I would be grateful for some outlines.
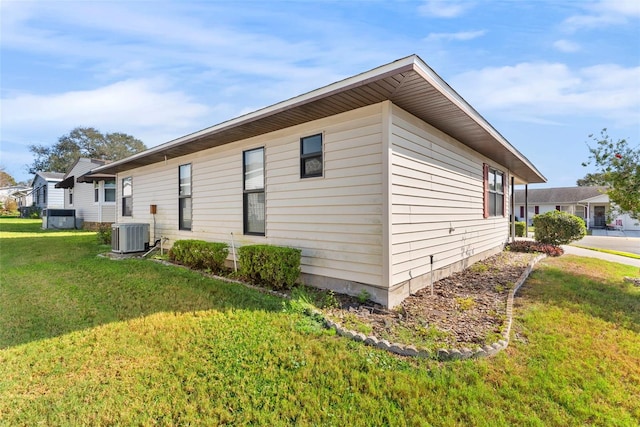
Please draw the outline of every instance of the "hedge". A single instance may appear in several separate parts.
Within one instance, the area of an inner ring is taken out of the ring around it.
[[[540,215],[536,215],[533,219],[533,224],[535,228],[535,240],[542,243],[556,245],[568,244],[574,241],[582,239],[586,234],[586,228],[584,220],[581,218],[566,212],[556,211],[551,211]]]
[[[195,269],[208,269],[214,272],[218,272],[222,270],[229,251],[227,243],[212,242],[208,242],[201,240],[178,240],[173,245],[168,254],[171,260]]]
[[[515,224],[515,235],[518,237],[526,237],[525,235],[526,223],[523,221],[516,221]]]
[[[301,250],[292,248],[268,245],[249,245],[238,248],[238,258],[240,266],[240,274],[255,283],[275,290],[288,289],[292,288],[299,276],[300,272],[300,268]]]

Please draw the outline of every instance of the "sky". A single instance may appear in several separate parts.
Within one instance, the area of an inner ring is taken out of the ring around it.
[[[19,181],[31,181],[27,166],[34,161],[29,145],[51,146],[77,126],[92,126],[103,132],[124,132],[142,140],[148,148],[416,53],[540,170],[549,181],[530,188],[571,186],[594,168],[581,166],[588,158],[589,134],[598,135],[604,127],[613,140],[626,139],[632,147],[640,146],[640,0],[515,1],[497,0],[351,1],[50,1],[0,0],[0,167]]]

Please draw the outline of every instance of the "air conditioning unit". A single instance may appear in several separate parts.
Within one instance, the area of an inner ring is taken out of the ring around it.
[[[76,228],[76,224],[75,209],[43,209],[42,214],[42,229],[72,229]]]
[[[120,224],[112,224],[112,252],[120,253],[141,252],[149,250],[149,224],[141,223],[122,223]]]

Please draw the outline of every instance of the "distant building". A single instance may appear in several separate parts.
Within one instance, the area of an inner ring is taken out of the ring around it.
[[[612,208],[609,197],[606,193],[608,187],[600,186],[580,186],[576,187],[568,187],[529,189],[527,195],[528,212],[525,212],[525,190],[515,190],[516,214],[522,222],[527,218],[530,226],[534,216],[555,210],[570,213],[584,219],[588,228],[614,228],[622,230],[640,230],[639,221],[634,220],[627,214],[616,216],[610,219]]]

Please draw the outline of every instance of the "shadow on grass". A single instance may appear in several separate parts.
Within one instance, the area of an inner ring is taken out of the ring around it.
[[[579,273],[580,263],[570,258],[566,260],[546,260],[537,267],[528,279],[521,291],[521,295],[548,304],[579,310],[588,315],[599,318],[605,321],[614,323],[635,332],[640,332],[640,290],[636,290],[630,285],[624,282],[621,273],[613,274],[600,274],[596,276],[588,274],[589,267],[585,266],[581,269],[585,272]],[[600,272],[617,264],[590,260],[591,269],[600,267]],[[637,271],[634,267],[628,267],[629,275]],[[625,272],[627,266],[622,266]]]
[[[141,259],[115,260],[99,257],[98,253],[108,249],[98,245],[94,234],[40,238],[2,239],[0,259],[0,349],[37,340],[59,336],[67,333],[162,312],[184,313],[210,310],[225,311],[232,310],[281,311],[283,300],[240,285],[209,278],[198,272]]]

